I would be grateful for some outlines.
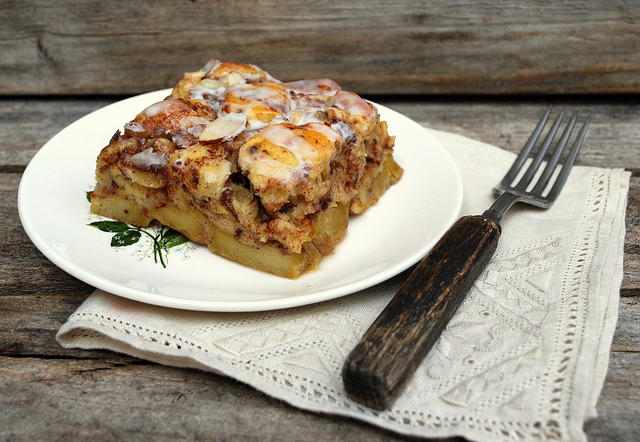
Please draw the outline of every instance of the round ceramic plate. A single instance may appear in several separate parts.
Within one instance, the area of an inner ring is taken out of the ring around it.
[[[112,235],[86,225],[100,218],[90,214],[85,192],[94,186],[95,159],[116,130],[147,106],[164,98],[171,91],[162,90],[126,99],[97,110],[66,127],[45,144],[30,162],[22,178],[18,199],[21,222],[31,240],[48,259],[70,274],[87,283],[111,293],[146,303],[184,309],[208,311],[258,311],[306,305],[350,294],[377,284],[403,271],[423,257],[458,216],[462,201],[462,183],[456,165],[446,150],[428,131],[412,120],[386,107],[377,105],[382,119],[388,122],[390,133],[396,136],[395,158],[405,171],[402,179],[385,193],[379,202],[362,215],[351,217],[347,235],[332,255],[324,258],[318,270],[307,274],[296,280],[290,280],[257,271],[217,256],[201,246],[189,244],[173,248],[169,251],[167,268],[154,263],[149,239],[127,247],[114,248],[109,245]]]

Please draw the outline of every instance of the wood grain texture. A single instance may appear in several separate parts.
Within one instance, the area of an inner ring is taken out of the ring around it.
[[[16,202],[20,172],[39,147],[62,127],[88,112],[111,102],[114,98],[72,99],[0,99],[0,234],[0,392],[0,440],[129,439],[133,440],[212,439],[275,440],[334,440],[411,440],[353,420],[304,412],[272,399],[230,379],[200,372],[159,366],[110,352],[63,349],[54,340],[55,331],[93,289],[59,270],[38,252],[25,235],[18,221]],[[428,126],[460,133],[516,152],[549,100],[572,109],[584,109],[593,119],[589,140],[580,159],[581,164],[610,167],[625,167],[637,173],[631,180],[625,249],[625,272],[617,331],[614,337],[607,379],[598,406],[599,418],[586,424],[585,429],[590,441],[640,440],[640,424],[637,418],[637,405],[640,400],[640,381],[637,368],[640,364],[640,206],[640,126],[640,104],[637,97],[604,102],[600,99],[565,100],[557,98],[517,101],[500,99],[471,102],[465,99],[451,101],[395,98],[384,103]]]
[[[638,422],[638,403],[640,403],[640,380],[637,369],[640,365],[640,352],[629,352],[611,353],[609,368],[603,390],[597,406],[598,418],[585,424],[584,428],[588,441],[635,441],[640,440],[640,426]]]
[[[42,145],[63,128],[79,118],[99,108],[116,101],[112,98],[98,99],[67,99],[63,100],[42,98],[38,99],[0,99],[0,170],[20,172]]]
[[[93,290],[90,286],[74,278],[62,271],[54,265],[38,251],[28,238],[21,225],[17,209],[17,192],[21,174],[15,173],[0,173],[0,216],[3,221],[0,225],[0,294],[15,296],[30,294],[62,294],[70,292],[88,294]]]
[[[230,379],[198,371],[164,367],[109,352],[89,352],[60,349],[53,341],[53,334],[62,323],[61,319],[75,308],[59,297],[33,297],[16,302],[15,298],[0,298],[0,305],[9,305],[9,311],[14,314],[0,316],[0,335],[6,339],[14,339],[32,350],[18,353],[0,351],[0,409],[10,411],[0,414],[0,440],[31,440],[35,439],[66,440],[75,437],[81,440],[97,439],[165,440],[176,437],[187,438],[257,440],[291,440],[294,433],[296,441],[343,440],[347,433],[350,440],[416,440],[392,434],[352,420],[331,416],[316,415],[296,409]],[[640,377],[638,373],[640,337],[640,304],[634,298],[625,298],[621,302],[619,326],[614,339],[608,376],[598,406],[599,418],[585,425],[590,441],[636,440],[640,428],[637,424],[637,404],[640,399]],[[44,332],[34,335],[25,333],[20,326],[24,321],[35,322]]]
[[[0,405],[4,411],[0,416],[0,439],[5,440],[179,440],[343,441],[347,435],[349,441],[417,440],[390,433],[369,425],[341,417],[317,415],[298,410],[229,379],[193,370],[164,367],[139,361],[70,360],[0,357],[0,386],[4,394],[0,398]],[[610,370],[602,400],[601,418],[585,425],[590,441],[637,440],[638,431],[629,425],[637,418],[637,402],[640,398],[636,390],[629,389],[629,385],[638,384],[640,379],[635,369],[640,363],[640,355],[632,353],[614,353],[611,359]]]
[[[109,3],[96,0],[29,1],[6,0],[0,6],[0,94],[76,94],[135,93],[170,86],[184,71],[197,69],[209,58],[256,63],[281,78],[331,77],[359,93],[459,94],[544,93],[615,93],[640,91],[640,58],[636,57],[640,39],[640,4],[624,0],[569,0],[561,3],[515,0],[504,2],[382,0],[345,2],[335,0],[312,2],[302,0],[238,2],[176,2],[167,0]]]
[[[404,440],[373,426],[345,418],[324,416],[294,409],[283,402],[271,398],[233,380],[194,370],[166,367],[139,360],[72,359],[13,358],[0,356],[0,409],[0,440],[17,441],[45,440],[50,441],[92,440],[163,441],[188,440],[279,441],[286,440],[309,441],[344,441],[347,434],[350,441]]]
[[[55,333],[91,292],[85,292],[69,290],[67,294],[55,295],[44,293],[17,297],[0,293],[0,305],[3,313],[0,318],[0,355],[11,357],[42,357],[63,359],[72,357],[81,358],[106,358],[110,360],[133,359],[127,356],[104,351],[94,350],[64,349],[55,342]],[[623,297],[620,301],[618,324],[612,346],[612,352],[638,352],[640,348],[640,297]]]
[[[414,269],[386,307],[375,320],[346,359],[342,374],[343,382],[347,395],[358,402],[378,410],[388,409],[393,403],[429,351],[437,341],[451,318],[461,305],[473,283],[484,269],[495,252],[501,232],[500,227],[496,222],[481,216],[464,216],[454,223],[427,255]]]

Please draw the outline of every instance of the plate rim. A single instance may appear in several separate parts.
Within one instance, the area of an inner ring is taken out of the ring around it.
[[[164,93],[169,94],[172,89],[163,89],[129,97],[104,106],[78,118],[60,130],[45,143],[34,155],[23,172],[18,189],[18,210],[21,223],[30,240],[42,254],[59,268],[80,280],[94,287],[119,296],[152,305],[187,310],[217,312],[250,312],[276,310],[313,304],[349,295],[371,287],[398,275],[421,259],[435,244],[446,229],[412,255],[396,263],[384,271],[374,275],[362,278],[347,284],[305,295],[303,294],[265,300],[227,301],[184,299],[152,293],[119,284],[82,268],[66,259],[41,237],[31,223],[27,215],[28,211],[25,206],[25,184],[29,179],[31,169],[47,146],[72,126],[96,113],[110,107],[120,105],[129,100],[139,99],[144,96]],[[371,103],[388,113],[410,120],[424,130],[441,151],[455,173],[454,178],[457,190],[454,203],[455,210],[452,210],[446,223],[448,229],[459,216],[463,200],[463,184],[460,171],[450,153],[438,139],[430,133],[428,129],[401,113],[378,103]]]

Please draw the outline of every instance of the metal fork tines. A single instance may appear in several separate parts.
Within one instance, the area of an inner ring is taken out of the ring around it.
[[[569,141],[578,121],[578,113],[573,113],[565,127],[560,138],[556,140],[559,130],[562,126],[565,115],[564,111],[560,112],[542,140],[541,136],[551,113],[550,106],[541,119],[505,176],[494,190],[500,195],[491,207],[483,214],[497,221],[501,219],[503,213],[517,202],[521,202],[543,208],[547,208],[551,206],[559,194],[568,177],[569,173],[584,142],[590,120],[585,120],[571,144]]]

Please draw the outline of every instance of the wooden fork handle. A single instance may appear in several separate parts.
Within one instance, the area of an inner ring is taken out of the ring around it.
[[[383,311],[373,323],[347,358],[342,373],[345,391],[354,400],[375,409],[384,410],[391,405],[418,366],[435,343],[445,327],[462,302],[473,283],[486,266],[495,251],[501,231],[498,223],[482,216],[466,216],[459,219],[443,236],[425,258],[421,261]]]

